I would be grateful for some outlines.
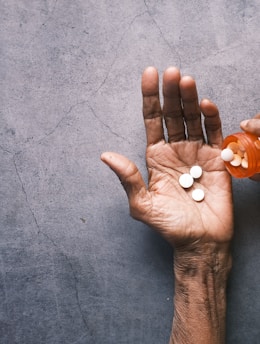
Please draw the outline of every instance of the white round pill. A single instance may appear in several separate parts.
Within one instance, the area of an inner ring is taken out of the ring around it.
[[[241,157],[237,154],[234,154],[234,159],[231,161],[230,162],[231,165],[235,167],[237,167],[241,165],[241,161],[242,161]]]
[[[186,173],[182,174],[179,178],[179,184],[184,188],[190,188],[193,184],[194,181],[192,176],[189,173]]]
[[[246,169],[248,168],[248,162],[244,157],[241,162],[241,166]]]
[[[222,150],[221,153],[221,158],[225,161],[232,161],[234,159],[234,155],[233,151],[229,148],[226,148]]]
[[[192,196],[193,200],[194,200],[198,202],[202,201],[204,199],[205,195],[203,190],[201,189],[196,189],[192,191]]]
[[[192,166],[190,170],[190,175],[195,179],[197,179],[201,177],[202,173],[202,168],[200,166],[196,165],[194,166]]]

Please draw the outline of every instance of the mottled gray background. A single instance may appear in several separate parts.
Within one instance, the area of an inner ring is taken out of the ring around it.
[[[219,105],[222,116],[225,135],[239,130],[239,121],[260,112],[259,83],[259,71],[260,63],[259,0],[204,1],[150,0],[139,1],[99,0],[0,0],[1,69],[0,167],[0,344],[7,344],[104,344],[152,344],[167,343],[171,329],[173,285],[171,249],[160,237],[144,225],[130,218],[125,195],[118,180],[99,159],[101,151],[113,150],[129,156],[145,173],[145,140],[141,109],[140,76],[146,66],[155,65],[161,73],[170,65],[180,67],[183,74],[191,74],[197,81],[200,97],[209,97]],[[234,185],[236,232],[233,248],[234,265],[229,284],[228,293],[227,344],[260,344],[260,185],[249,180],[235,180]]]

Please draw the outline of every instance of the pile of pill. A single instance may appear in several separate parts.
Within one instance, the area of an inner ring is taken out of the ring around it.
[[[194,179],[198,179],[199,178],[202,176],[202,169],[200,166],[196,165],[194,166],[192,166],[189,173],[185,173],[180,176],[179,179],[179,183],[184,189],[188,189],[189,188],[193,185],[194,181]],[[192,192],[192,199],[198,202],[202,201],[204,198],[204,191],[201,189],[194,189]]]
[[[241,166],[242,168],[247,169],[248,167],[248,159],[246,151],[242,144],[241,144],[239,140],[236,142],[230,142],[227,146],[226,148],[221,151],[221,157],[224,161],[229,162],[231,166],[237,167]]]

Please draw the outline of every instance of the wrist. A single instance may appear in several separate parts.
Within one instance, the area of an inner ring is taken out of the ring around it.
[[[174,303],[175,309],[171,343],[191,344],[200,343],[223,344],[225,340],[226,295],[226,289],[227,279],[231,268],[231,264],[230,244],[200,243],[175,249],[174,256],[175,290]]]
[[[222,279],[223,277],[228,275],[231,269],[232,265],[232,259],[230,249],[230,242],[221,243],[211,242],[204,243],[200,242],[177,247],[174,251],[174,266],[175,278],[178,280],[180,277],[183,282],[183,279],[191,280],[194,278],[198,278],[203,273],[212,273]]]

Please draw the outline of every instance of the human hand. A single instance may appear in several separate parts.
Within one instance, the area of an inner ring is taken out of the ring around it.
[[[161,108],[159,96],[159,79],[157,70],[149,66],[144,72],[142,78],[143,112],[147,138],[147,146],[146,157],[149,180],[147,187],[135,164],[125,157],[116,153],[108,152],[102,154],[101,158],[119,177],[128,197],[131,216],[155,228],[169,242],[174,246],[179,246],[201,242],[227,242],[231,239],[233,232],[232,197],[231,190],[231,179],[220,156],[222,137],[221,123],[216,105],[208,100],[204,100],[199,104],[195,81],[190,77],[181,77],[179,70],[173,67],[168,68],[165,72],[163,78],[163,86],[164,104]],[[185,190],[180,186],[178,181],[181,174],[188,172],[192,165],[200,165],[203,170],[203,176],[193,184],[205,191],[205,199],[201,202],[195,202],[191,197],[191,189]],[[206,133],[207,145],[205,141],[201,119],[201,111],[204,116],[204,128]],[[164,135],[163,120],[166,126],[168,134],[167,142]]]
[[[248,132],[257,136],[260,137],[260,113],[256,115],[251,119],[245,120],[243,120],[240,124],[240,126],[243,131]],[[260,181],[260,173],[258,173],[251,177],[249,178],[256,181]]]
[[[257,136],[260,137],[260,113],[256,115],[251,119],[243,120],[240,124],[241,129],[245,131],[246,132],[248,132]]]

